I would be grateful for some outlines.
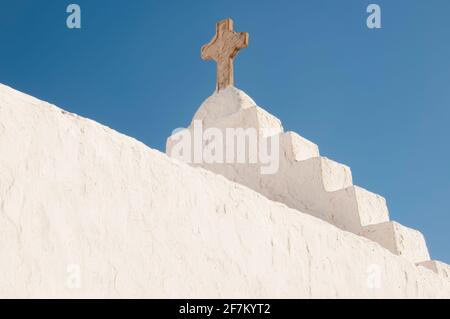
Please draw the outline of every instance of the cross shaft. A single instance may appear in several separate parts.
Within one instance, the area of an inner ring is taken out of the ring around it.
[[[239,51],[239,50],[248,47],[249,34],[245,32],[238,33],[233,31],[233,22],[230,18],[217,22],[216,33],[211,42],[201,48],[201,57],[205,60],[215,60],[217,64],[217,78],[216,89],[221,90],[227,87],[234,85],[234,75],[233,60]]]

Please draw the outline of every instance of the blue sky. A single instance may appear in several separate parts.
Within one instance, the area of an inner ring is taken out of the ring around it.
[[[281,119],[286,130],[294,131],[318,144],[323,155],[352,167],[354,183],[387,197],[392,219],[423,232],[433,258],[450,262],[450,207],[450,142],[450,27],[448,18],[450,0],[398,0],[394,1],[334,0],[273,1],[259,0],[218,1],[210,0],[181,1],[121,0],[13,0],[2,0],[0,6],[0,82],[55,104],[67,110],[90,118],[140,140],[151,147],[164,150],[165,141],[175,127],[187,126],[200,103],[213,92],[215,84],[215,64],[200,60],[200,47],[212,38],[216,21],[228,17],[234,18],[236,30],[250,32],[250,46],[238,55],[235,65],[236,86],[244,90],[261,106]],[[66,6],[71,3],[80,4],[82,12],[82,30],[69,30],[66,26]],[[366,7],[371,3],[380,4],[382,11],[382,30],[369,30],[366,25]]]

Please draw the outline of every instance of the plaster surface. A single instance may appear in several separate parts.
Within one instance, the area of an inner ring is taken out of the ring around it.
[[[312,298],[450,298],[450,283],[433,272],[389,251],[373,241],[340,229],[329,223],[269,199],[249,188],[206,170],[189,166],[116,131],[4,86],[0,84],[0,297],[73,298]]]

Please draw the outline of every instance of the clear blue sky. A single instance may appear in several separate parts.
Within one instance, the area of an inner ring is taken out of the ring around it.
[[[216,21],[228,17],[234,18],[236,30],[250,32],[250,46],[239,54],[235,64],[236,85],[250,95],[261,106],[282,119],[285,129],[295,131],[318,144],[323,155],[348,165],[352,168],[355,183],[387,198],[392,219],[421,231],[425,234],[432,257],[450,263],[450,142],[450,19],[450,0],[398,0],[394,1],[336,0],[271,1],[259,0],[196,1],[104,0],[0,0],[0,82],[55,104],[69,111],[88,117],[142,141],[151,147],[164,150],[165,141],[174,128],[187,125],[201,102],[212,93],[215,83],[215,64],[200,60],[200,47],[212,38]],[[366,26],[366,6],[373,2],[381,5],[383,29],[370,31]],[[82,30],[69,30],[66,26],[66,6],[71,3],[80,4],[82,11]]]

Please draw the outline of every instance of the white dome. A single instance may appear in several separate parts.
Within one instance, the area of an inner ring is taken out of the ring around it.
[[[256,106],[256,103],[244,92],[234,87],[230,87],[216,92],[205,100],[197,111],[192,120],[202,120],[206,125],[213,122],[218,119],[228,116],[241,110]]]

